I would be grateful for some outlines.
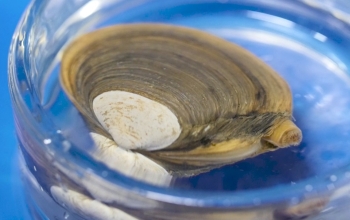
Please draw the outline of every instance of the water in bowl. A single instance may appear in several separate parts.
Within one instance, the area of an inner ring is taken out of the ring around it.
[[[202,1],[158,1],[144,5],[140,5],[127,9],[116,16],[110,18],[99,24],[96,28],[119,23],[154,22],[168,23],[196,28],[218,36],[246,48],[267,63],[287,81],[292,89],[294,109],[293,114],[296,123],[303,132],[303,140],[300,146],[283,149],[219,168],[196,176],[176,179],[169,188],[215,191],[236,191],[271,187],[278,185],[292,185],[311,177],[329,175],[332,181],[336,181],[338,177],[333,173],[336,169],[347,165],[350,160],[350,152],[348,148],[350,141],[350,80],[349,76],[350,58],[350,26],[346,22],[330,13],[298,1]],[[59,67],[57,67],[50,77],[42,94],[42,102],[47,115],[58,130],[68,130],[74,120],[78,124],[83,122],[77,117],[74,108],[60,89],[57,78]],[[69,137],[79,142],[79,138],[71,136]],[[312,185],[307,188],[312,191]]]

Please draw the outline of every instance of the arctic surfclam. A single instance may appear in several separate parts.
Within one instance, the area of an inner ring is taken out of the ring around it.
[[[198,30],[177,26],[157,24],[130,24],[113,26],[97,30],[79,37],[67,47],[63,54],[60,78],[63,89],[83,116],[93,132],[100,134],[114,141],[118,147],[142,154],[174,175],[191,175],[283,147],[299,144],[302,138],[301,130],[292,122],[292,98],[289,86],[275,71],[248,51],[234,44],[212,35]]]

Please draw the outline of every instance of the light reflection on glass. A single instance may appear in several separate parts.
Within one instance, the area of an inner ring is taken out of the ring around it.
[[[247,14],[247,16],[258,20],[265,21],[269,23],[271,23],[279,25],[286,27],[291,28],[295,26],[295,23],[289,20],[279,17],[263,13],[259,12],[252,11],[248,11]]]

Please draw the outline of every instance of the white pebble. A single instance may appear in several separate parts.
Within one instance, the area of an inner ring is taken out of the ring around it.
[[[133,178],[157,185],[168,185],[170,182],[172,177],[164,168],[141,154],[124,149],[117,146],[114,141],[96,133],[90,133],[90,134],[96,145],[97,149],[92,156],[97,160],[101,161],[105,164],[111,169],[115,170]]]
[[[61,188],[57,186],[51,186],[51,193],[55,200],[60,204],[64,204],[67,209],[80,215],[87,219],[100,220],[137,220],[134,217],[129,215],[122,211],[115,208],[110,207],[96,200],[90,198],[82,194],[72,190],[68,190],[66,191]]]
[[[43,140],[44,144],[50,144],[52,142],[51,139],[45,139]]]
[[[126,149],[136,149],[155,150],[162,149],[170,145],[178,138],[181,133],[180,125],[177,118],[173,112],[165,106],[157,102],[137,94],[123,91],[108,91],[97,96],[93,101],[93,109],[97,118],[103,127],[110,133],[117,145]]]

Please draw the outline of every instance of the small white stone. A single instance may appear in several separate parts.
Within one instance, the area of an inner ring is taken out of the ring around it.
[[[134,197],[130,197],[128,190],[123,189],[115,185],[111,182],[107,181],[102,178],[98,176],[92,171],[88,169],[83,173],[80,173],[64,164],[56,163],[52,164],[63,173],[71,180],[86,190],[93,199],[106,203],[110,203],[115,202],[119,204],[128,204],[128,207],[135,208],[153,209],[159,205],[156,201],[149,200],[148,199],[146,203],[144,199],[135,199]],[[59,188],[66,192],[69,190],[64,184],[60,184]]]
[[[43,140],[44,144],[50,144],[52,142],[51,139],[45,139]]]
[[[110,139],[96,133],[91,132],[90,134],[96,145],[98,149],[94,152],[93,156],[95,159],[100,161],[107,165],[111,169],[115,170],[133,178],[157,185],[168,185],[170,182],[172,177],[164,168],[143,155],[135,152],[118,147],[113,140]]]
[[[178,138],[181,133],[181,128],[177,118],[173,112],[165,106],[157,102],[137,94],[123,91],[108,91],[97,96],[93,101],[93,109],[97,118],[104,128],[110,133],[117,145],[126,149],[134,149],[157,150],[162,149],[170,145]]]
[[[90,198],[82,194],[72,190],[68,190],[66,191],[61,188],[57,186],[52,186],[50,191],[52,195],[57,202],[61,204],[65,204],[65,207],[71,211],[80,215],[87,219],[102,220],[135,220],[137,219],[118,209],[110,207],[96,200]]]

